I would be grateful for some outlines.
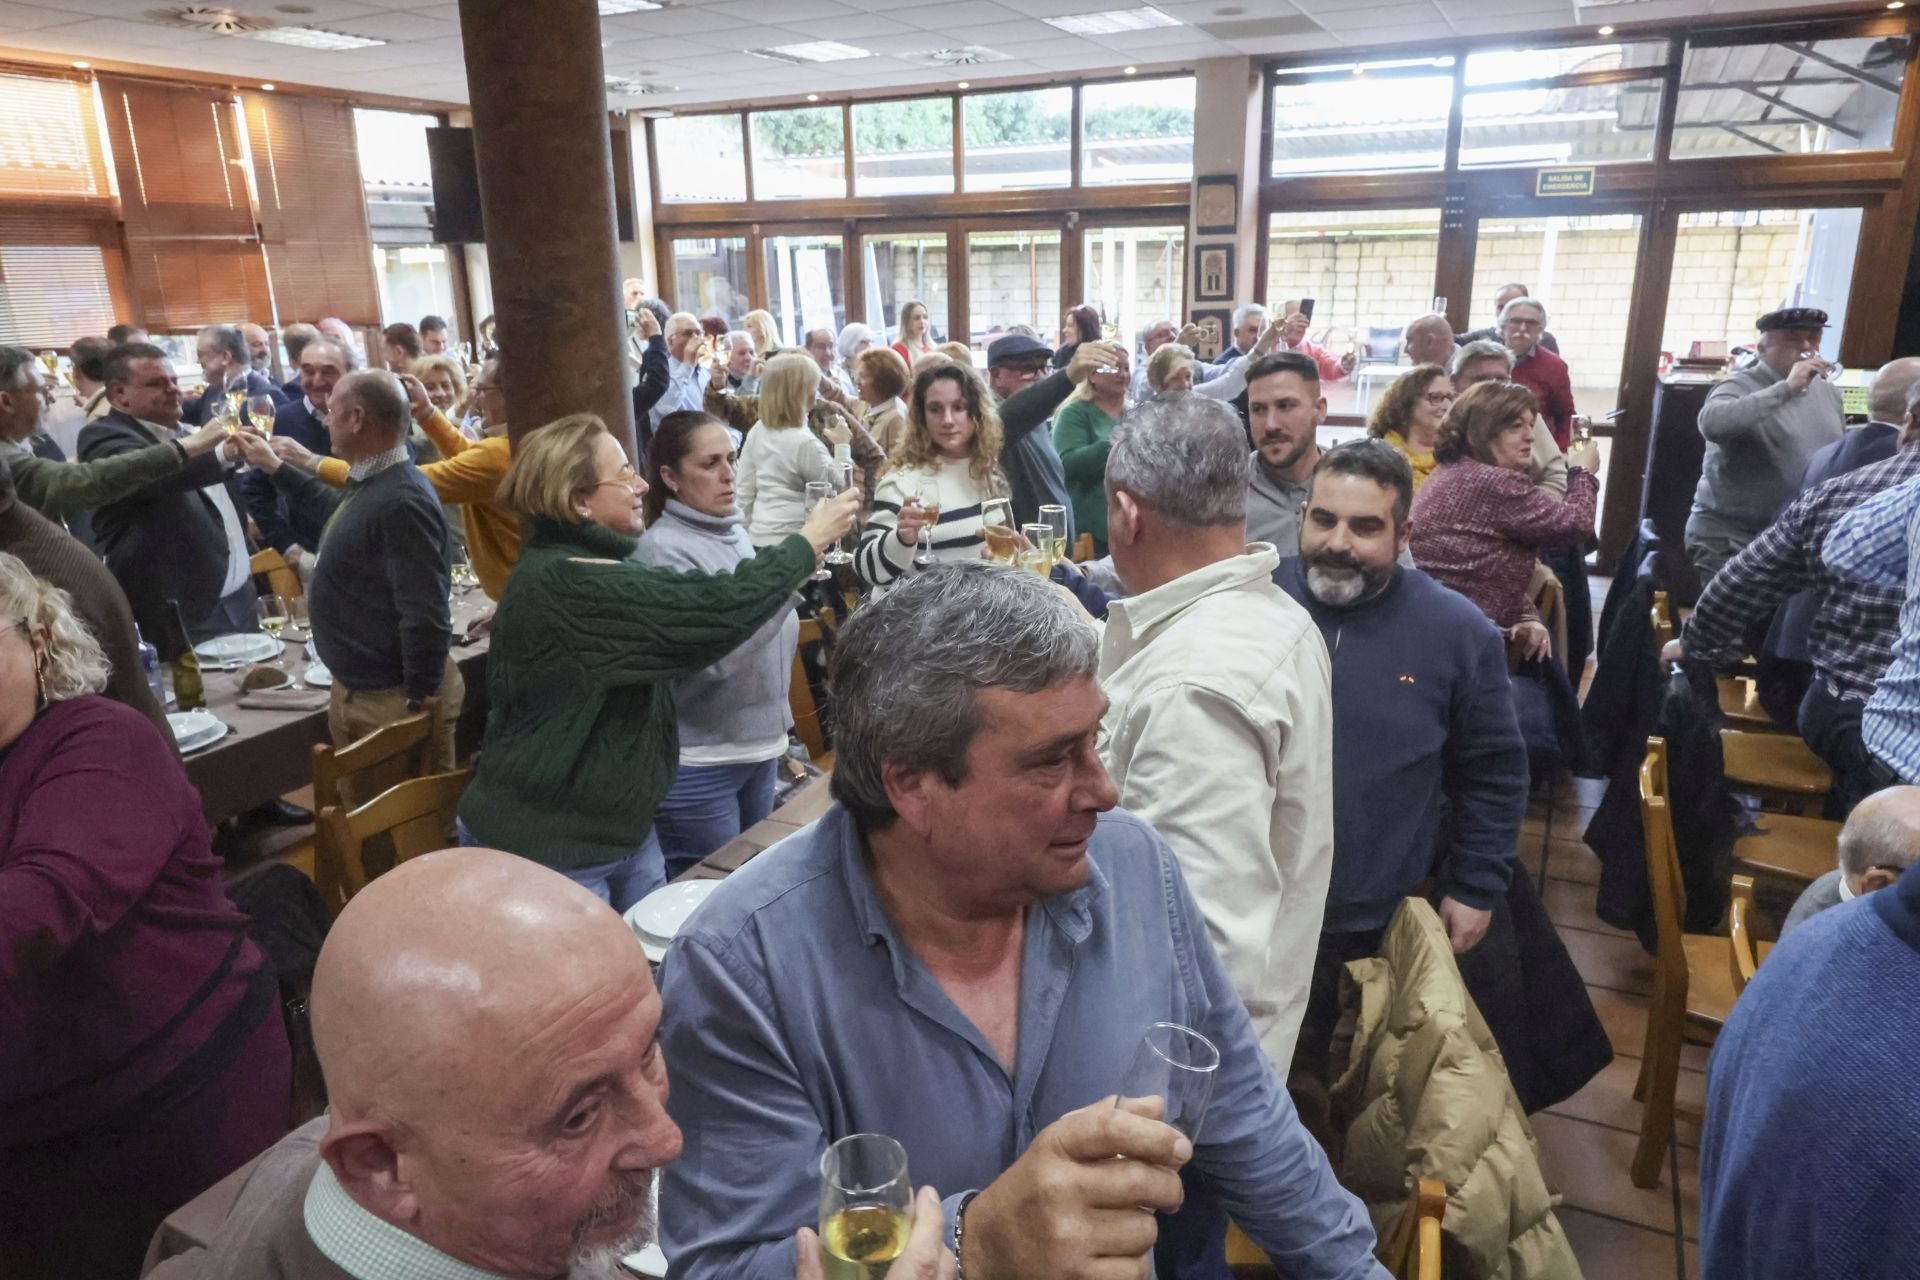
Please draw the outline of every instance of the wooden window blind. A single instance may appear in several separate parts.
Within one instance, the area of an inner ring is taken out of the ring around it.
[[[260,216],[260,223],[278,311],[283,318],[311,321],[333,315],[358,326],[381,323],[380,303],[352,109],[343,102],[263,93],[242,94]]]
[[[98,132],[92,85],[82,80],[0,73],[0,118],[10,122],[0,133],[0,199],[75,200],[108,200],[111,194],[104,153]]]
[[[130,278],[138,317],[150,330],[177,331],[212,324],[273,323],[272,306],[265,261],[254,223],[240,136],[229,96],[214,90],[102,76],[99,81],[121,198]]]

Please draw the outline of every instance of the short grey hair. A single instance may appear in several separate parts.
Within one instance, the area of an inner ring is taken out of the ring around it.
[[[739,347],[743,341],[748,345],[758,349],[758,344],[753,335],[745,330],[730,330],[726,336],[729,347]]]
[[[1124,414],[1112,431],[1106,473],[1107,489],[1129,492],[1164,519],[1187,527],[1217,527],[1245,522],[1248,481],[1246,435],[1237,415],[1223,401],[1187,393],[1175,393],[1138,404]]]
[[[1503,326],[1509,316],[1516,308],[1527,307],[1535,309],[1539,312],[1543,329],[1549,324],[1548,309],[1542,301],[1532,296],[1523,296],[1509,301],[1501,308],[1496,323]]]
[[[830,345],[835,341],[834,331],[829,327],[822,326],[807,330],[803,337],[803,345],[811,345],[812,339],[817,335],[825,335]]]
[[[210,326],[202,332],[213,341],[216,348],[241,365],[251,365],[251,354],[245,336],[237,326]]]
[[[1265,319],[1269,314],[1267,307],[1262,304],[1250,303],[1237,307],[1232,314],[1231,325],[1232,329],[1238,330],[1249,317],[1256,314]]]
[[[26,347],[11,345],[0,345],[0,389],[15,390],[24,387],[27,381],[26,369],[37,360],[35,354]]]
[[[396,375],[384,370],[363,370],[352,373],[341,379],[332,392],[329,402],[331,411],[338,413],[343,400],[358,405],[366,415],[369,422],[388,433],[397,441],[406,439],[411,428],[410,399]]]
[[[322,348],[330,349],[339,359],[343,372],[352,372],[355,368],[355,354],[351,348],[337,339],[322,335],[306,342],[301,348],[300,361],[304,362],[305,356]]]
[[[1920,860],[1920,829],[1916,829],[1913,800],[1920,792],[1908,787],[1895,787],[1868,797],[1849,817],[1838,838],[1838,850],[1843,870],[1849,874],[1863,874],[1874,866],[1905,871]],[[1905,797],[1890,795],[1888,791],[1910,793]]]
[[[953,562],[914,574],[895,590],[857,610],[837,633],[828,673],[834,712],[836,757],[830,791],[865,830],[886,829],[897,817],[884,785],[885,766],[932,772],[952,787],[966,781],[968,752],[983,723],[975,695],[988,687],[1033,694],[1065,680],[1097,675],[1098,635],[1050,583],[1027,571],[975,562]]]
[[[868,325],[858,322],[852,322],[843,327],[840,331],[835,344],[837,352],[843,361],[851,361],[854,357],[859,343],[874,340],[874,332]]]
[[[1482,359],[1498,359],[1504,362],[1511,373],[1514,361],[1513,352],[1502,343],[1491,339],[1482,339],[1462,345],[1453,355],[1448,366],[1449,376],[1456,377],[1470,364]]]

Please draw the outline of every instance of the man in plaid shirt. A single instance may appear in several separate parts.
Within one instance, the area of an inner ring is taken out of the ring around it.
[[[1920,475],[1920,435],[1914,415],[1920,407],[1920,384],[1909,389],[1899,450],[1892,458],[1847,473],[1803,491],[1784,508],[1773,523],[1713,576],[1677,642],[1662,656],[1731,664],[1745,656],[1747,630],[1795,593],[1809,587],[1819,593],[1809,648],[1816,675],[1800,708],[1798,729],[1810,748],[1834,769],[1836,790],[1846,808],[1896,779],[1864,746],[1861,728],[1862,710],[1892,659],[1905,592],[1904,584],[1863,583],[1842,576],[1823,560],[1822,548],[1830,531],[1843,517],[1870,498]]]

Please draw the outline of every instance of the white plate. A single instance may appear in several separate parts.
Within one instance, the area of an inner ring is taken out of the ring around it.
[[[227,732],[226,724],[204,708],[189,711],[168,713],[167,719],[176,741],[177,748],[184,754],[219,741]]]
[[[270,636],[258,632],[223,635],[195,646],[194,651],[202,660],[225,664],[259,662],[279,657],[282,652],[282,642]]]
[[[664,1280],[667,1274],[667,1261],[663,1252],[654,1244],[650,1244],[636,1253],[628,1255],[621,1259],[621,1263],[628,1271],[653,1280]]]
[[[309,687],[330,687],[332,683],[331,671],[316,659],[311,659],[307,665],[301,678]]]
[[[668,885],[652,893],[628,910],[626,920],[646,941],[665,942],[671,940],[689,917],[722,882],[716,880],[697,880]]]

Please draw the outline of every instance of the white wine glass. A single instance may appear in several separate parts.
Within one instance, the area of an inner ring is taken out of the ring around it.
[[[834,486],[828,481],[812,481],[805,485],[805,509],[810,513],[822,503],[831,499],[834,495]],[[831,569],[823,565],[815,570],[810,576],[811,581],[826,581],[832,579],[833,573]]]
[[[1049,577],[1053,561],[1050,547],[1052,535],[1051,525],[1039,523],[1027,523],[1020,527],[1020,547],[1016,563],[1022,568],[1029,569],[1043,577]]]
[[[989,558],[996,563],[1012,565],[1016,562],[1019,548],[1009,498],[991,498],[982,503],[982,530]]]
[[[1037,512],[1038,522],[1049,526],[1051,533],[1048,545],[1042,549],[1048,553],[1050,560],[1060,560],[1068,558],[1067,537],[1067,507],[1056,504],[1047,504],[1039,507]]]
[[[853,1134],[832,1144],[822,1156],[819,1229],[826,1280],[884,1280],[892,1261],[904,1251],[911,1231],[912,1193],[905,1150],[897,1140],[881,1134]]]
[[[859,533],[859,521],[856,516],[854,528],[839,542],[825,553],[824,562],[830,565],[850,564],[854,558],[849,545],[857,540]],[[838,492],[845,492],[853,486],[853,466],[851,462],[835,462],[833,465]]]
[[[303,641],[310,638],[311,632],[307,598],[303,595],[283,597],[286,605],[286,618],[285,629],[289,633],[288,638],[295,641]]]
[[[247,420],[255,431],[264,434],[271,434],[278,406],[272,397],[264,393],[252,395],[246,402]]]
[[[1162,1022],[1149,1026],[1117,1091],[1117,1100],[1157,1098],[1163,1102],[1162,1120],[1196,1143],[1207,1110],[1220,1058],[1217,1048],[1205,1036],[1178,1023]]]
[[[278,595],[262,595],[257,598],[257,611],[259,630],[276,640],[280,640],[288,622],[289,607],[286,599]]]
[[[920,507],[924,522],[918,536],[918,550],[912,562],[916,569],[930,568],[940,563],[933,547],[933,532],[941,511],[937,476],[924,475],[907,482],[913,489],[913,499]]]

